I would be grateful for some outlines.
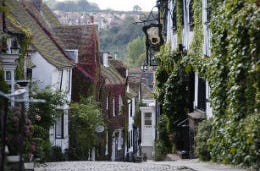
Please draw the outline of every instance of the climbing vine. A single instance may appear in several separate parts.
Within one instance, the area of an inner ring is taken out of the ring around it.
[[[177,80],[171,81],[178,77],[177,73],[183,70],[183,66],[186,72],[193,70],[198,72],[199,76],[205,78],[209,83],[211,91],[210,98],[211,105],[213,109],[214,118],[212,122],[212,130],[208,140],[207,146],[209,147],[210,156],[213,161],[236,164],[253,168],[259,168],[260,158],[260,92],[260,19],[260,14],[259,1],[255,0],[242,0],[238,1],[232,0],[221,1],[217,0],[212,0],[210,4],[211,14],[210,28],[211,34],[211,55],[207,58],[203,53],[203,34],[202,11],[202,0],[194,0],[193,4],[194,16],[194,36],[187,55],[178,60],[174,60],[169,64],[170,57],[177,58],[171,54],[161,50],[161,54],[158,68],[156,72],[157,86],[156,96],[159,101],[164,103],[164,111],[166,106],[175,107],[168,103],[174,99],[169,100],[171,96],[178,97],[184,93],[175,88],[179,83]],[[182,34],[179,29],[182,25],[181,9],[180,6],[181,1],[177,1],[177,31],[178,43],[182,42]],[[172,66],[162,67],[163,62]],[[167,53],[169,58],[164,58]]]
[[[259,51],[257,51],[259,44],[259,17],[260,11],[255,1],[245,1],[247,0],[235,1],[229,0],[224,3],[216,1],[211,1],[215,8],[212,8],[212,20],[210,25],[212,33],[212,61],[214,61],[209,69],[209,74],[208,78],[211,86],[211,100],[215,116],[211,138],[209,141],[211,156],[214,161],[220,161],[226,163],[230,163],[259,168],[260,126],[259,122],[260,118],[259,109],[259,84],[256,83],[259,78]]]
[[[32,32],[26,27],[20,24],[16,21],[14,17],[11,13],[11,8],[9,5],[5,4],[1,6],[0,7],[0,11],[2,11],[5,15],[6,19],[8,19],[8,20],[14,28],[22,31],[24,35],[18,34],[18,39],[20,46],[20,55],[18,61],[18,65],[15,72],[16,79],[23,79],[23,74],[24,56],[26,55],[26,51],[31,41],[32,36]],[[4,31],[6,31],[5,29]]]

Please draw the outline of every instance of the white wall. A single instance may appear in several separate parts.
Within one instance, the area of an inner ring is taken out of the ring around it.
[[[155,125],[156,127],[155,118],[155,107],[153,106],[149,106],[147,107],[140,107],[141,113],[141,137],[142,143],[141,141],[141,146],[152,146],[153,148],[155,137],[155,130],[156,132]],[[147,113],[152,113],[152,125],[150,126],[145,126],[144,119],[144,114]]]
[[[43,89],[47,86],[51,86],[52,91],[58,90],[62,90],[61,91],[66,93],[66,99],[69,103],[71,100],[71,96],[72,74],[72,68],[64,68],[60,69],[60,70],[43,58],[38,52],[34,52],[31,56],[32,62],[35,66],[32,70],[32,79],[33,81],[37,81],[39,88]],[[53,127],[49,130],[50,136],[50,140],[52,144],[52,145],[56,145],[61,147],[63,151],[68,148],[69,143],[68,124],[69,124],[68,119],[68,111],[69,107],[68,104],[66,104],[62,106],[58,106],[56,107],[64,111],[64,131],[63,129],[64,134],[64,138],[60,139],[56,139],[55,136],[55,128]]]
[[[131,100],[128,100],[129,107],[128,108],[128,135],[129,137],[128,139],[132,141],[132,143],[131,143],[132,145],[129,144],[130,145],[128,151],[129,152],[133,152],[133,136],[134,136],[133,133],[134,129],[133,128],[134,121],[135,111],[135,106],[136,100],[134,96]],[[132,116],[130,116],[131,109],[132,107]],[[130,139],[131,134],[129,134],[130,133],[132,132],[132,136]]]

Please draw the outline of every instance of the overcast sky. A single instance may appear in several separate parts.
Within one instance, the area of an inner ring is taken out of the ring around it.
[[[134,5],[139,5],[142,9],[144,11],[151,11],[152,9],[156,4],[156,0],[88,0],[88,2],[93,2],[97,4],[102,9],[107,9],[109,8],[114,10],[127,11],[132,11]],[[60,1],[65,1],[63,0],[57,0]]]

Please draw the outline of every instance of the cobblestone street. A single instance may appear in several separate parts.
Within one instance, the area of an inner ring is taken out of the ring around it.
[[[202,162],[200,162],[197,160],[181,160],[181,161],[159,162],[149,161],[140,163],[120,162],[94,162],[90,161],[74,162],[57,162],[49,163],[48,162],[46,166],[40,168],[36,168],[35,171],[245,171],[244,169],[240,169],[234,168],[230,166],[214,164]]]
[[[54,163],[48,163],[48,166],[44,168],[45,167],[41,167],[47,170],[45,171],[173,171],[177,170],[175,166],[171,166],[167,164],[163,164],[149,163],[145,162],[143,163],[139,163],[119,162],[93,162],[89,161],[91,162],[74,162]]]

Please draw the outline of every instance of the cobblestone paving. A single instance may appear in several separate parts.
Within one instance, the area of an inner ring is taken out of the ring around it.
[[[41,167],[40,170],[43,171],[94,171],[175,171],[179,170],[184,171],[192,171],[192,170],[185,168],[184,168],[173,166],[166,164],[146,163],[147,162],[139,163],[119,162],[95,162],[87,161],[85,162],[73,162],[51,163],[47,163],[47,167]]]

